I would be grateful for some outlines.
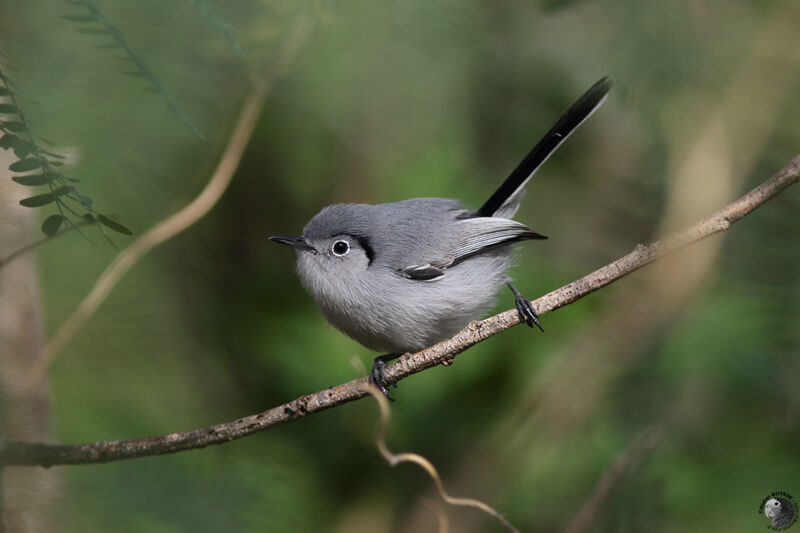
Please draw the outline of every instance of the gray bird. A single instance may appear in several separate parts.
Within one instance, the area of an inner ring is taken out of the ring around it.
[[[766,502],[764,509],[765,515],[769,518],[771,518],[771,524],[773,528],[783,528],[790,525],[794,518],[795,510],[791,501],[783,497],[778,497],[776,498],[772,498]]]
[[[510,264],[510,245],[523,240],[548,238],[511,219],[516,213],[528,182],[535,172],[569,135],[602,104],[613,82],[605,76],[578,99],[529,153],[493,195],[477,210],[471,210],[455,200],[443,198],[419,198],[384,204],[338,204],[325,207],[305,226],[301,236],[277,235],[269,239],[294,247],[297,252],[297,269],[302,283],[332,325],[369,349],[387,353],[376,359],[369,379],[390,399],[384,372],[386,363],[404,353],[418,351],[451,336],[492,307],[499,288],[505,284],[512,290],[521,320],[531,327],[535,324],[541,329],[535,309],[512,285],[506,272]]]

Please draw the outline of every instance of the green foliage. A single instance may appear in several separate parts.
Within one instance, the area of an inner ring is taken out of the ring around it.
[[[219,17],[212,5],[208,0],[192,0],[192,4],[195,9],[213,28],[237,54],[243,57],[247,55],[237,41],[235,36],[240,32],[234,26],[227,21]]]
[[[607,102],[538,172],[516,218],[551,239],[519,246],[512,275],[523,294],[532,298],[572,281],[657,236],[676,172],[713,117],[722,118],[727,150],[711,156],[692,203],[717,190],[716,160],[737,176],[723,186],[731,199],[785,165],[800,147],[800,88],[796,24],[776,25],[776,1],[732,0],[683,3],[631,0],[566,2],[557,14],[542,12],[542,2],[340,1],[208,1],[235,26],[249,65],[269,69],[296,25],[312,27],[307,37],[294,42],[295,58],[274,82],[261,119],[229,190],[207,218],[140,261],[121,281],[91,321],[56,361],[51,373],[55,442],[72,443],[146,436],[198,428],[260,411],[304,394],[361,376],[374,355],[329,326],[294,274],[294,253],[266,240],[267,235],[298,232],[319,209],[334,202],[384,202],[429,195],[454,197],[477,207],[577,95],[604,73],[617,82]],[[653,454],[624,478],[600,508],[592,530],[626,533],[766,530],[756,506],[770,490],[784,489],[800,497],[800,357],[800,247],[796,246],[800,191],[796,185],[706,244],[724,243],[707,279],[675,313],[654,324],[661,302],[656,296],[633,309],[625,305],[655,279],[668,297],[694,265],[681,260],[665,271],[654,264],[575,304],[543,316],[544,335],[520,326],[461,354],[452,367],[431,369],[398,384],[387,441],[392,450],[421,452],[437,464],[452,495],[486,499],[523,531],[561,531],[619,455],[643,428],[671,413],[677,419]],[[45,15],[40,2],[18,2],[0,21],[3,44],[21,67],[11,73],[24,90],[19,106],[50,136],[82,148],[79,188],[124,214],[127,226],[151,227],[198,194],[226,144],[249,80],[242,63],[188,2],[97,2],[209,137],[202,144],[137,81],[117,75],[113,47],[122,50],[112,38],[74,33],[80,23]],[[241,440],[201,450],[92,467],[62,468],[64,501],[54,507],[64,531],[404,532],[437,530],[436,516],[418,502],[422,496],[443,507],[427,478],[411,466],[387,467],[373,446],[377,408],[361,400]],[[64,236],[38,250],[48,328],[53,331],[84,296],[115,250],[83,246]],[[445,508],[453,532],[500,531],[471,510]],[[798,20],[797,0],[781,0],[787,21]],[[766,45],[775,36],[784,38],[785,57]],[[497,311],[513,307],[509,292],[499,292]]]
[[[54,236],[64,221],[80,232],[72,219],[83,216],[95,217],[105,226],[117,232],[129,235],[133,233],[121,223],[112,221],[94,210],[92,200],[79,192],[72,183],[76,181],[67,177],[55,168],[62,165],[63,156],[44,149],[37,143],[28,118],[19,107],[17,95],[13,89],[14,83],[4,71],[0,70],[0,80],[4,84],[2,92],[12,102],[0,104],[0,133],[0,148],[13,151],[18,160],[10,164],[8,168],[13,172],[21,173],[39,170],[38,174],[28,174],[11,178],[16,182],[25,186],[48,186],[49,192],[35,195],[20,200],[20,205],[31,208],[54,204],[59,213],[46,218],[41,230],[48,236]],[[101,226],[97,226],[108,240],[113,243]],[[19,120],[8,120],[6,115],[15,115]]]
[[[204,138],[202,133],[193,123],[171,95],[167,91],[164,85],[144,61],[133,49],[125,38],[121,30],[110,21],[92,0],[67,0],[68,3],[85,7],[89,14],[71,15],[63,15],[62,18],[71,22],[82,23],[93,23],[102,25],[104,27],[80,27],[75,29],[76,32],[84,34],[109,36],[113,39],[114,43],[96,43],[97,47],[121,49],[125,54],[124,59],[133,63],[138,70],[133,72],[124,72],[124,74],[146,78],[154,91],[161,95],[170,110],[198,137]]]
[[[43,223],[41,229],[47,236],[51,237],[57,233],[65,219],[62,215],[55,214],[48,217]]]

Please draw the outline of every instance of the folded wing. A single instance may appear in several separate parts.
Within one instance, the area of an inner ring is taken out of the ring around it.
[[[411,265],[400,270],[401,275],[410,279],[425,281],[433,281],[445,275],[446,269],[479,254],[483,253],[524,240],[535,239],[546,239],[547,237],[533,231],[524,224],[513,220],[494,217],[463,218],[456,222],[458,237],[454,246],[444,258],[420,264]]]

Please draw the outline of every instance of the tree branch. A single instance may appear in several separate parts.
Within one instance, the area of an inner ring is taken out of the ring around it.
[[[56,445],[22,442],[0,442],[0,463],[8,465],[52,465],[98,463],[177,452],[235,440],[279,424],[368,396],[366,379],[362,378],[305,396],[263,412],[233,421],[191,431],[137,439],[89,443],[80,445]],[[646,246],[638,245],[634,251],[582,278],[537,299],[533,303],[539,315],[561,308],[682,247],[727,229],[734,223],[800,179],[800,154],[784,168],[759,186],[711,216],[685,229],[669,235]],[[451,338],[417,353],[404,355],[385,369],[387,380],[395,382],[439,364],[449,364],[457,354],[490,337],[520,323],[517,310],[509,310],[484,320],[470,323],[466,328]]]
[[[603,506],[625,477],[642,463],[656,448],[665,436],[666,425],[663,421],[648,427],[639,434],[628,447],[619,454],[597,482],[592,493],[580,508],[578,512],[565,528],[563,533],[582,533],[590,529]]]
[[[91,290],[76,309],[60,327],[31,365],[27,378],[28,384],[32,386],[44,379],[50,366],[55,358],[97,310],[120,279],[144,256],[154,248],[191,226],[209,212],[217,203],[232,179],[259,117],[269,86],[267,79],[259,79],[255,83],[244,105],[233,133],[215,171],[201,193],[189,204],[152,228],[119,254],[99,277]]]
[[[8,265],[7,264],[21,256],[25,253],[58,237],[84,226],[95,223],[82,218],[70,225],[62,229],[52,236],[47,236],[43,237],[38,240],[28,244],[10,253],[0,260],[0,270]]]
[[[99,277],[91,290],[67,319],[58,329],[32,364],[27,377],[28,386],[32,386],[44,379],[53,361],[90,319],[122,277],[143,257],[156,247],[187,229],[207,214],[217,203],[226,190],[232,179],[251,137],[261,113],[266,98],[275,80],[288,69],[314,25],[303,18],[292,30],[278,52],[277,58],[266,74],[257,76],[245,101],[236,124],[215,170],[204,188],[194,200],[177,212],[150,229],[119,254]]]

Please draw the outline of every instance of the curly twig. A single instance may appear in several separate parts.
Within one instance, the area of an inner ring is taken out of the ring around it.
[[[487,514],[495,519],[508,531],[515,533],[520,533],[506,518],[491,506],[482,501],[469,498],[459,498],[449,495],[445,489],[443,482],[435,466],[426,458],[418,454],[408,452],[396,454],[391,452],[386,444],[385,433],[390,420],[390,409],[388,400],[375,386],[369,386],[366,391],[375,399],[379,406],[381,421],[376,438],[376,445],[383,458],[392,466],[405,462],[417,464],[429,475],[434,482],[441,498],[448,504],[454,506],[463,506],[475,508]]]
[[[21,442],[0,442],[0,462],[10,465],[43,465],[96,463],[176,452],[231,441],[282,423],[365,397],[368,393],[366,377],[305,396],[263,412],[233,421],[191,431],[130,440],[99,442],[77,445],[55,445]],[[676,250],[709,236],[727,230],[734,223],[800,179],[800,156],[796,156],[786,167],[757,187],[711,216],[681,231],[669,235],[646,246],[640,245],[632,252],[584,277],[535,300],[533,304],[540,315],[565,306]],[[484,320],[474,322],[451,338],[417,353],[404,355],[385,369],[387,380],[394,382],[437,365],[450,362],[457,354],[498,333],[519,324],[520,320],[516,310],[509,310]]]

